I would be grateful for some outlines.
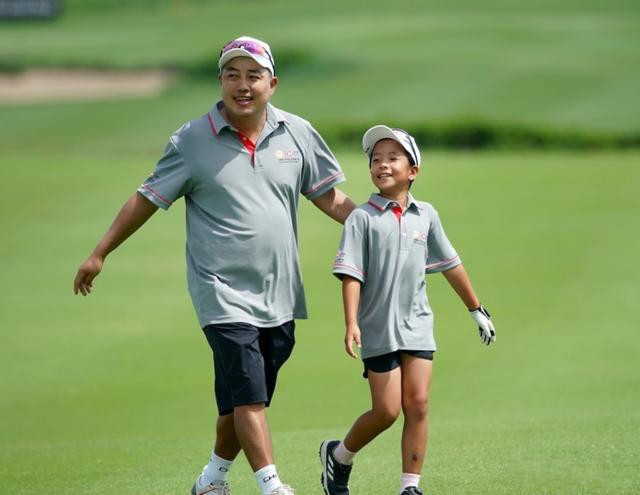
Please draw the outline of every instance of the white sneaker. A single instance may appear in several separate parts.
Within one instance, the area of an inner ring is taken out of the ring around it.
[[[203,479],[202,475],[200,475],[194,484],[191,491],[191,495],[230,495],[231,492],[228,483],[225,481],[215,481],[211,483],[207,484]]]
[[[281,486],[270,492],[269,495],[294,495],[294,491],[293,488],[288,485],[281,485]]]

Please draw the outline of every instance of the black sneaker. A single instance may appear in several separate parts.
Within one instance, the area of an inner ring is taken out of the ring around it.
[[[325,495],[349,495],[348,479],[353,465],[344,465],[335,460],[333,453],[334,449],[341,442],[337,440],[322,441],[319,453],[321,463],[323,468],[321,478],[321,482]]]
[[[414,486],[410,486],[405,488],[401,494],[402,495],[423,495],[423,492],[416,487]]]

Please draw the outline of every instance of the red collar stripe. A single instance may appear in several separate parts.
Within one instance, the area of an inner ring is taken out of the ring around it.
[[[401,220],[402,212],[402,208],[399,206],[394,206],[393,208],[392,206],[392,211],[398,220],[399,221]]]
[[[210,112],[207,115],[212,131],[214,135],[217,135],[218,133],[216,129]]]
[[[255,152],[255,143],[254,143],[245,135],[239,131],[237,131],[237,133],[239,137],[245,148],[250,154],[253,158],[253,156]]]

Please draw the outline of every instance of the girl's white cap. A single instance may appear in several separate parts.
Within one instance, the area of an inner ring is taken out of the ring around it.
[[[376,143],[383,139],[391,139],[399,143],[407,152],[413,161],[413,165],[419,166],[421,161],[420,152],[414,138],[408,133],[402,129],[398,128],[393,128],[383,125],[376,125],[367,130],[363,137],[362,143],[363,149],[370,159]]]

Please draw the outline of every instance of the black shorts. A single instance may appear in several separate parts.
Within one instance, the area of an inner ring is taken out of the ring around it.
[[[364,368],[363,377],[367,378],[369,369],[370,370],[377,373],[382,373],[390,371],[400,366],[401,362],[401,354],[404,353],[428,360],[433,360],[435,351],[415,350],[399,350],[390,353],[363,359]]]
[[[215,377],[215,394],[219,415],[230,414],[236,406],[260,403],[270,404],[275,388],[278,371],[291,354],[295,343],[295,321],[290,321],[275,327],[261,328],[245,323],[235,323],[208,325],[203,330],[213,353]]]

